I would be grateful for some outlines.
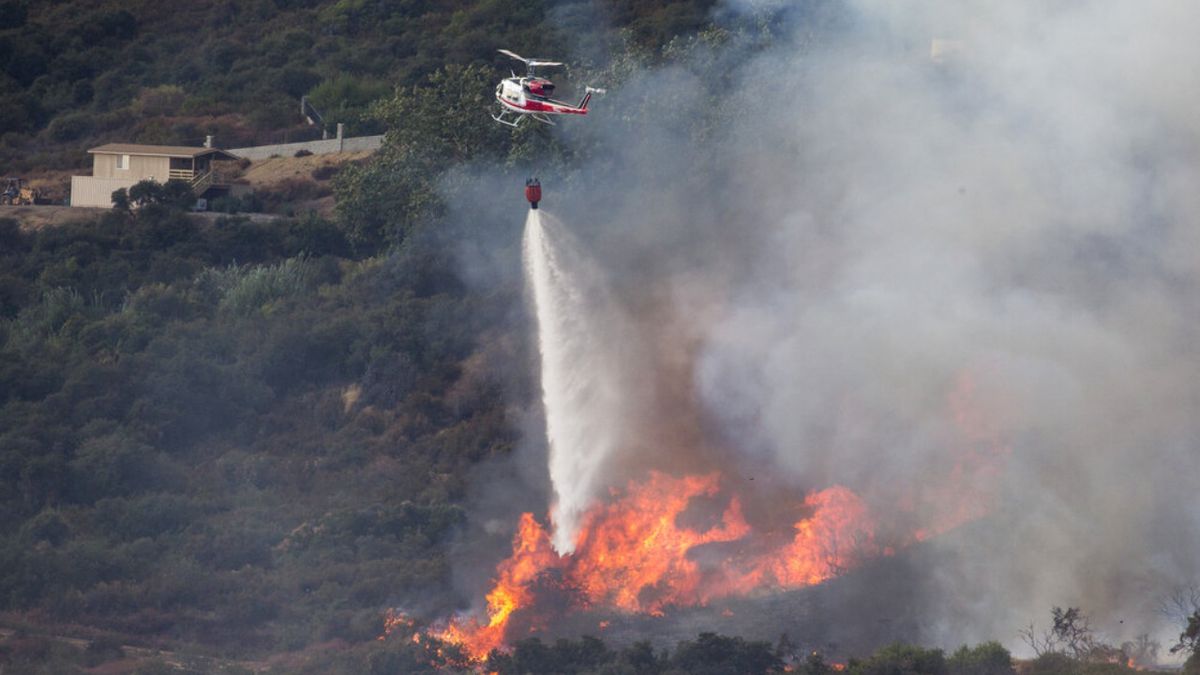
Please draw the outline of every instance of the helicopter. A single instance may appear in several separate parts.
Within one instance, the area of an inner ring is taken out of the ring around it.
[[[545,124],[554,125],[550,117],[554,115],[586,115],[592,95],[605,93],[605,89],[586,87],[584,96],[576,106],[550,98],[556,86],[549,80],[536,75],[536,68],[562,66],[562,63],[537,59],[528,59],[506,49],[499,49],[501,53],[526,64],[527,71],[525,76],[518,76],[514,73],[500,82],[496,89],[496,98],[501,106],[501,112],[492,119],[502,124],[516,128],[526,116]]]

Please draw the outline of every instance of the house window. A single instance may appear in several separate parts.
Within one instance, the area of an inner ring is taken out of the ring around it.
[[[117,155],[116,164],[116,169],[127,170],[129,167],[129,155],[125,154]]]

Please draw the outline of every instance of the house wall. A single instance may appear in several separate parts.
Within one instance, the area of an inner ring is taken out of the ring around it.
[[[138,181],[151,178],[159,182],[166,182],[169,178],[170,157],[129,155],[129,169],[116,169],[117,154],[93,153],[93,177]]]
[[[114,191],[123,188],[127,189],[137,183],[142,178],[130,178],[126,179],[114,178],[100,178],[89,176],[72,176],[71,184],[70,205],[74,207],[82,206],[112,208],[111,196]]]

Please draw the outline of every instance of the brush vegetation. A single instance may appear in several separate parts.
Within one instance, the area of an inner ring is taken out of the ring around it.
[[[390,2],[295,0],[196,0],[180,4],[147,1],[37,2],[30,0],[0,0],[0,175],[46,168],[84,168],[88,161],[85,149],[110,141],[162,144],[199,145],[207,134],[216,134],[223,148],[306,140],[320,131],[307,128],[299,112],[301,97],[307,95],[329,124],[345,123],[349,134],[381,132],[382,126],[363,115],[372,102],[392,96],[395,87],[411,87],[447,64],[510,66],[495,50],[504,47],[534,54],[562,54],[578,32],[595,32],[595,20],[610,21],[636,43],[651,48],[678,34],[693,31],[705,23],[712,0],[606,0],[595,6],[534,0]]]
[[[0,638],[0,671],[69,673],[129,657],[131,646],[166,648],[171,656],[142,661],[139,672],[417,673],[459,669],[453,647],[380,639],[386,607],[413,600],[432,616],[459,610],[451,573],[452,545],[466,523],[467,493],[479,467],[511,453],[521,425],[512,404],[533,399],[519,278],[480,285],[461,277],[458,254],[482,241],[519,257],[511,224],[453,214],[448,205],[471,181],[462,168],[483,162],[520,177],[534,159],[567,175],[594,151],[586,136],[570,148],[535,124],[511,133],[482,115],[496,81],[496,46],[549,56],[565,39],[545,24],[552,9],[569,24],[578,7],[540,3],[396,3],[283,1],[38,3],[4,0],[0,16],[0,161],[14,168],[76,164],[84,147],[108,140],[194,144],[205,132],[231,139],[292,123],[300,94],[368,129],[388,130],[384,148],[371,159],[337,174],[337,219],[308,216],[260,223],[236,217],[197,221],[169,199],[33,232],[0,218],[0,622],[13,629]],[[488,659],[497,673],[768,673],[787,665],[811,675],[835,672],[821,657],[776,645],[707,633],[663,651],[642,643],[614,648],[593,637],[545,643],[534,637]],[[602,80],[611,85],[648,58],[682,58],[724,38],[721,29],[678,38],[704,24],[709,1],[600,3],[625,32]],[[1000,645],[987,644],[951,654],[897,645],[845,666],[854,675],[1010,675],[1012,661]],[[1103,674],[1089,660],[1053,651],[1033,664],[1038,672]],[[700,120],[694,134],[710,133],[716,119]],[[271,667],[261,659],[282,652],[289,658]],[[59,636],[85,636],[86,648]],[[634,125],[640,110],[623,111]]]
[[[195,128],[170,126],[173,112],[257,108],[267,120],[278,100],[310,90],[352,93],[356,86],[342,71],[403,84],[371,106],[367,122],[389,131],[385,147],[369,161],[338,174],[338,218],[303,217],[259,223],[240,218],[198,219],[167,197],[126,193],[130,208],[34,231],[0,218],[0,622],[16,631],[0,645],[0,670],[68,673],[123,654],[129,645],[170,649],[174,654],[145,672],[164,672],[194,661],[198,673],[285,651],[297,655],[282,672],[312,661],[316,672],[376,672],[395,647],[378,643],[386,607],[415,598],[441,615],[459,609],[449,562],[475,466],[510,454],[520,429],[511,402],[531,400],[524,338],[519,277],[481,287],[460,278],[459,248],[479,232],[505,232],[505,222],[465,222],[448,214],[447,198],[470,181],[450,178],[458,167],[484,161],[522,172],[533,156],[578,162],[544,130],[529,125],[516,135],[492,123],[480,109],[490,103],[496,69],[481,66],[498,44],[531,45],[545,7],[534,4],[391,8],[377,3],[192,3],[186,10],[91,3],[82,13],[68,4],[3,3],[9,27],[0,31],[4,127],[0,150],[37,163],[54,161],[20,154],[29,148],[78,147],[110,138],[163,143],[189,142]],[[397,17],[425,28],[400,59],[372,41],[395,33]],[[96,650],[82,652],[62,637],[101,639]],[[205,38],[191,26],[220,24],[222,38]],[[314,77],[283,77],[303,61]],[[631,25],[655,10],[629,7]]]

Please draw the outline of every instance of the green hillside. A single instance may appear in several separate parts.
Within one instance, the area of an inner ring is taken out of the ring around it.
[[[495,82],[497,45],[546,55],[564,48],[564,33],[547,27],[546,15],[580,23],[585,14],[535,3],[280,2],[118,3],[3,3],[7,26],[0,34],[0,157],[5,173],[73,166],[89,145],[116,139],[153,143],[192,143],[212,132],[231,145],[296,123],[299,96],[309,93],[325,111],[341,110],[352,127],[390,132],[382,151],[336,176],[337,220],[309,217],[268,222],[196,219],[165,203],[31,231],[0,218],[0,671],[61,673],[119,659],[123,645],[169,649],[199,673],[289,653],[275,672],[363,672],[368,664],[393,664],[375,672],[409,672],[423,656],[402,645],[380,643],[385,608],[415,602],[430,616],[459,610],[449,562],[466,529],[467,494],[481,464],[511,454],[531,392],[527,338],[519,272],[519,232],[495,212],[451,213],[448,196],[470,187],[442,179],[454,167],[483,160],[517,175],[534,155],[570,171],[590,150],[565,147],[540,126],[513,133],[482,116]],[[629,31],[590,32],[590,38],[640,52],[706,21],[704,2],[602,7]],[[506,265],[485,283],[461,277],[462,246],[482,247]],[[86,651],[61,640],[66,637],[93,639]]]
[[[714,47],[735,38],[737,27],[709,25],[710,0],[603,0],[597,3],[248,0],[43,2],[0,0],[0,174],[77,166],[100,142],[195,143],[215,133],[227,147],[301,129],[298,98],[310,94],[331,121],[345,121],[353,131],[387,131],[382,150],[336,173],[336,218],[206,219],[165,201],[33,230],[0,215],[0,673],[423,673],[468,671],[455,646],[381,637],[387,609],[400,607],[422,620],[465,609],[464,586],[452,563],[478,559],[482,575],[507,551],[509,532],[486,532],[478,521],[480,485],[505,479],[537,398],[521,268],[519,186],[534,163],[564,187],[629,172],[614,149],[582,124],[571,134],[528,123],[514,132],[485,115],[501,66],[495,48],[568,57],[623,104],[589,116],[611,138],[634,139],[647,119],[663,119],[681,141],[678,181],[707,187],[738,167],[714,167],[709,142],[742,110],[710,73]],[[1015,675],[1010,653],[994,642],[952,652],[897,645],[837,666],[782,636],[775,644],[704,633],[662,651],[648,641],[616,646],[585,636],[549,644],[531,636],[490,655],[485,667],[495,673],[734,674],[800,672],[810,675]],[[623,78],[654,58],[675,62],[703,104],[684,117],[651,91],[619,99]],[[1123,650],[1065,654],[1051,649],[1018,670],[1027,675],[1130,675]],[[751,26],[723,68],[771,37],[766,24]],[[549,498],[530,486],[524,506],[543,513]],[[512,188],[509,206],[480,191],[499,183]]]
[[[372,2],[365,0],[200,0],[178,3],[102,0],[51,3],[28,0],[0,1],[0,174],[80,167],[88,161],[84,149],[109,141],[199,145],[207,134],[215,134],[224,148],[306,139],[320,132],[308,127],[299,114],[300,97],[308,94],[330,125],[343,122],[351,134],[382,130],[361,116],[369,102],[390,95],[394,87],[413,85],[445,64],[509,66],[495,52],[501,46],[529,53],[567,55],[570,41],[597,39],[596,17],[626,31],[637,43],[651,46],[704,25],[712,0],[659,0],[649,3],[614,0],[592,3],[502,0],[416,0]]]

